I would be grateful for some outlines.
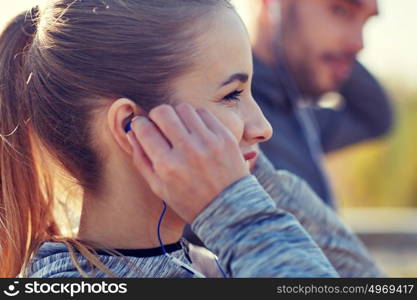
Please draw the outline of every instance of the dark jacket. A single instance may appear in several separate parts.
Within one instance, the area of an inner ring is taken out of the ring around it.
[[[277,169],[284,169],[299,176],[308,182],[313,189],[325,203],[332,207],[336,206],[324,171],[322,167],[322,154],[336,150],[349,145],[380,136],[388,132],[391,126],[393,117],[389,99],[380,85],[372,75],[357,61],[354,66],[351,77],[346,81],[339,93],[344,97],[344,107],[339,110],[318,108],[317,106],[301,104],[299,92],[284,63],[274,67],[267,66],[255,57],[254,62],[254,75],[252,87],[253,95],[272,126],[274,131],[273,137],[267,142],[260,144],[261,148]]]

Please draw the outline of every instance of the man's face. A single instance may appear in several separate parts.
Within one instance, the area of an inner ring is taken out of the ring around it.
[[[355,57],[363,47],[363,29],[367,20],[378,13],[377,0],[281,0],[282,21],[279,41],[280,49],[283,53],[301,93],[307,96],[317,97],[326,92],[337,90],[340,85],[349,77]]]

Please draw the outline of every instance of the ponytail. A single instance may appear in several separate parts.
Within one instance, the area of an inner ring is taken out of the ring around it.
[[[52,201],[53,197],[49,179],[46,173],[42,174],[36,167],[36,161],[35,140],[31,136],[28,122],[30,117],[28,111],[26,97],[26,89],[28,76],[25,64],[25,54],[29,48],[36,30],[33,17],[36,13],[33,9],[31,14],[23,13],[10,22],[0,37],[0,177],[0,277],[15,277],[19,275],[37,246],[49,235],[59,234],[58,229],[52,217]]]
[[[93,266],[111,276],[111,272],[93,256],[94,252],[87,242],[62,235],[54,217],[53,204],[56,199],[57,209],[67,208],[62,193],[73,187],[83,194],[68,198],[72,202],[87,192],[91,195],[98,194],[103,184],[105,160],[95,142],[92,130],[95,111],[108,103],[105,99],[129,98],[146,111],[172,99],[171,83],[180,75],[191,69],[197,56],[199,44],[200,26],[190,26],[220,7],[231,7],[228,0],[171,0],[167,6],[166,1],[145,0],[137,1],[56,0],[46,3],[40,16],[36,10],[19,15],[9,24],[0,37],[0,277],[15,277],[24,274],[32,257],[42,242],[46,240],[65,243],[80,274],[85,275],[75,258],[81,253]],[[56,214],[56,220],[61,225],[62,218]],[[54,199],[54,190],[59,198]],[[69,233],[74,234],[73,227]]]

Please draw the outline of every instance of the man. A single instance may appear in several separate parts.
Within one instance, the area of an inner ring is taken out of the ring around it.
[[[388,98],[380,85],[364,67],[356,60],[356,56],[363,47],[363,28],[367,21],[378,13],[377,0],[232,0],[246,24],[252,41],[254,57],[254,76],[252,84],[253,95],[273,127],[274,135],[268,142],[261,143],[261,148],[277,169],[286,169],[304,179],[328,206],[335,208],[336,205],[321,162],[323,154],[387,133],[392,123],[392,113]],[[330,91],[339,91],[345,101],[340,109],[325,109],[317,106],[320,96]],[[190,241],[198,245],[203,245],[187,226],[183,235]]]
[[[355,58],[363,47],[363,28],[367,21],[378,13],[377,0],[243,0],[235,2],[247,24],[253,42],[254,62],[253,94],[274,129],[274,137],[260,147],[278,169],[286,169],[305,179],[322,199],[332,207],[336,206],[321,163],[322,154],[356,143],[385,134],[392,125],[392,113],[388,98],[379,84],[372,76]],[[323,94],[334,91],[339,91],[344,100],[343,105],[337,109],[325,109],[318,106],[318,101]],[[250,14],[245,20],[244,5]]]

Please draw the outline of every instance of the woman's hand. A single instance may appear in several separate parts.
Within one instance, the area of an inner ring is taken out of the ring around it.
[[[234,136],[213,114],[202,108],[194,109],[191,105],[183,103],[177,106],[162,105],[155,108],[149,113],[149,119],[144,117],[137,117],[132,120],[132,130],[128,134],[128,138],[132,146],[133,154],[133,162],[148,183],[155,194],[166,202],[184,221],[191,223],[200,212],[220,193],[231,184],[249,174],[249,170]]]

